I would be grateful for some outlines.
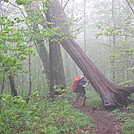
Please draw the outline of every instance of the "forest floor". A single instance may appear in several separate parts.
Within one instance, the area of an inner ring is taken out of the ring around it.
[[[103,107],[95,108],[93,106],[93,108],[87,105],[82,107],[80,103],[78,102],[79,103],[75,103],[74,108],[75,108],[80,112],[84,114],[88,117],[92,118],[94,120],[93,124],[96,126],[91,128],[92,129],[89,129],[85,130],[87,129],[83,130],[88,133],[89,132],[93,134],[123,134],[122,130],[121,129],[122,122],[118,120],[114,117],[112,112],[109,110],[104,109]]]

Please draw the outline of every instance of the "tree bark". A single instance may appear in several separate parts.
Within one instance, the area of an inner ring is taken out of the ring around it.
[[[61,52],[60,45],[56,43],[52,44],[54,45],[53,48],[53,57],[54,55],[53,59],[54,58],[53,62],[54,72],[54,76],[55,84],[59,87],[63,86],[66,87],[65,76],[64,70],[62,57]]]
[[[53,49],[54,45],[51,41],[49,44],[49,53],[50,67],[50,96],[53,100],[54,98],[55,93],[54,90],[54,71],[55,73],[54,68],[54,60]]]
[[[47,0],[49,3],[48,11],[51,16],[47,16],[47,20],[50,22],[54,22],[55,24],[63,29],[62,31],[63,33],[64,31],[65,35],[61,37],[64,38],[66,40],[61,41],[61,44],[64,48],[69,54],[81,70],[85,76],[89,79],[91,84],[99,94],[103,102],[103,105],[106,106],[117,106],[126,105],[129,103],[133,103],[134,101],[128,98],[129,95],[134,92],[134,87],[121,87],[110,82],[99,70],[95,65],[84,52],[79,46],[77,42],[73,39],[71,37],[69,33],[69,31],[67,31],[67,28],[63,28],[63,27],[67,21],[65,13],[59,2],[56,0]],[[59,38],[61,38],[60,37],[56,37]]]
[[[45,76],[46,74],[46,79],[50,80],[50,73],[49,64],[50,64],[48,51],[47,50],[44,44],[44,41],[42,40],[36,40],[37,44],[36,47],[37,45],[37,50],[42,62],[44,68]],[[49,81],[48,84],[49,86]]]
[[[27,104],[29,102],[31,93],[32,91],[32,78],[31,65],[31,55],[29,53],[29,61],[28,59],[29,63],[28,67],[29,69],[29,87],[28,96],[26,100]]]
[[[0,93],[3,94],[4,87],[5,79],[5,73],[3,73],[2,80],[1,84],[2,82],[1,92]]]
[[[18,96],[17,90],[16,90],[15,86],[14,77],[12,76],[8,76],[10,84],[11,90],[11,94],[14,96]]]

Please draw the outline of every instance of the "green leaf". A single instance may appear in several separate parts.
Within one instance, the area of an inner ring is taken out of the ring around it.
[[[14,25],[14,21],[9,20],[5,23],[9,26],[13,26]]]
[[[9,0],[4,0],[4,2],[9,2]]]
[[[32,0],[16,0],[16,2],[15,0],[16,4],[21,5],[26,5],[32,2]]]

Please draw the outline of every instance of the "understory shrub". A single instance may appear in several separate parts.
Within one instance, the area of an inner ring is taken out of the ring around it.
[[[133,134],[134,132],[134,105],[129,105],[129,106],[119,109],[117,109],[113,111],[116,118],[119,120],[123,122],[122,129],[123,133],[126,134]]]
[[[32,94],[30,98],[30,102],[27,104],[25,100],[18,96],[17,97],[13,97],[9,95],[5,95],[1,96],[0,105],[1,105],[0,118],[0,133],[9,134],[13,133],[18,134],[16,133],[23,134],[41,133],[44,134],[58,134],[68,132],[74,132],[77,128],[86,127],[91,127],[92,125],[92,119],[86,117],[81,113],[77,112],[75,109],[70,106],[70,104],[67,99],[63,96],[59,97],[60,98],[55,101],[48,101],[47,99],[41,100],[40,100],[38,95],[37,92]]]

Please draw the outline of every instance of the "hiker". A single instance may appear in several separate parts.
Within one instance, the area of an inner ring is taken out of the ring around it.
[[[85,84],[84,78],[86,78],[84,76],[80,76],[80,79],[77,85],[76,92],[76,98],[73,100],[72,105],[73,106],[76,101],[81,97],[83,97],[83,101],[82,106],[85,106],[86,97],[85,93],[86,95],[85,88],[86,87],[87,87],[89,83],[89,81]]]

